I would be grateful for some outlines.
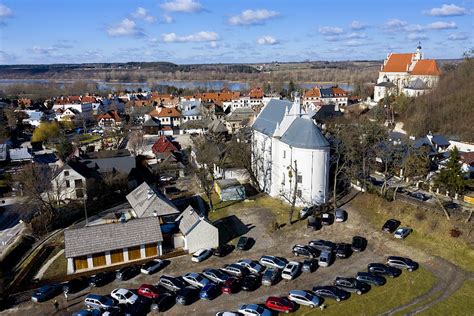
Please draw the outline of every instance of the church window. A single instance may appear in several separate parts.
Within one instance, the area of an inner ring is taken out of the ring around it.
[[[302,196],[302,191],[301,190],[297,190],[297,194],[299,198],[300,197]]]
[[[283,154],[283,158],[286,159],[286,152],[284,149]]]
[[[303,175],[299,174],[297,176],[297,183],[302,183],[302,176]]]

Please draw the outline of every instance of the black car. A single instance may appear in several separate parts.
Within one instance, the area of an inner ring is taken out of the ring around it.
[[[386,279],[383,277],[372,273],[366,272],[358,272],[356,276],[356,279],[362,282],[373,285],[380,286],[384,285],[386,283]]]
[[[112,281],[115,277],[115,274],[113,273],[107,272],[103,272],[91,276],[89,279],[89,286],[94,287],[101,287],[107,284]]]
[[[312,289],[313,293],[321,297],[330,298],[334,299],[339,302],[339,301],[348,299],[350,297],[350,293],[346,292],[347,291],[342,290],[335,286],[317,286]]]
[[[385,265],[386,264],[378,263],[370,263],[368,266],[368,272],[380,275],[387,275],[391,277],[397,277],[401,274],[401,270],[397,268]]]
[[[260,286],[261,282],[261,275],[249,274],[243,278],[241,285],[242,290],[247,291],[253,291],[257,289]]]
[[[253,238],[244,236],[243,236],[239,238],[237,245],[237,249],[242,250],[246,250],[250,249],[253,243]]]
[[[345,291],[357,293],[359,295],[360,295],[369,291],[371,286],[366,283],[359,281],[355,278],[339,277],[338,276],[334,282],[334,286],[335,286]]]
[[[333,252],[336,247],[336,246],[333,242],[324,240],[315,240],[309,242],[309,246],[310,246],[320,251],[321,252]]]
[[[212,248],[211,250],[214,256],[221,257],[223,257],[227,255],[233,251],[235,247],[233,245],[225,244],[226,245],[222,245],[216,248]]]
[[[337,258],[348,258],[351,254],[352,252],[351,245],[346,243],[338,243],[335,250]]]
[[[150,309],[151,311],[160,312],[164,312],[171,308],[175,303],[176,301],[175,295],[173,293],[165,292],[164,293],[160,293],[160,294],[152,303]]]
[[[186,305],[192,304],[194,302],[199,299],[199,294],[200,290],[196,288],[191,286],[188,286],[183,288],[176,293],[176,302],[177,304]]]
[[[131,279],[136,276],[140,273],[140,270],[138,266],[132,265],[133,266],[129,266],[119,269],[116,274],[116,279],[120,281],[125,281]]]
[[[64,284],[62,288],[63,292],[69,294],[73,294],[78,292],[86,288],[89,284],[87,279],[85,278],[78,278],[69,281]]]
[[[431,197],[431,196],[423,194],[424,193],[416,192],[409,192],[408,195],[409,196],[413,198],[424,202],[425,201],[429,200]]]
[[[312,272],[316,270],[319,265],[317,259],[307,259],[309,260],[304,260],[302,268],[303,273],[304,272]]]
[[[354,236],[352,239],[352,247],[351,245],[352,250],[357,252],[362,251],[364,251],[367,245],[367,241],[365,238],[358,236]]]
[[[395,256],[389,256],[387,259],[387,265],[393,267],[401,269],[403,268],[406,269],[411,272],[417,269],[418,269],[418,263],[408,258]]]
[[[321,214],[321,221],[322,225],[326,225],[324,226],[331,225],[334,221],[334,215],[330,213],[325,213]]]
[[[309,229],[316,230],[314,231],[321,229],[322,227],[321,220],[317,217],[313,215],[310,215],[307,219],[307,228]]]
[[[303,256],[311,258],[317,258],[319,255],[319,251],[316,250],[316,249],[309,246],[303,245],[295,245],[294,247],[293,245],[292,251],[295,256]]]
[[[183,288],[187,286],[186,282],[180,278],[175,277],[167,275],[162,275],[159,280],[159,285],[170,291],[176,292]]]
[[[151,300],[143,297],[139,299],[134,303],[132,304],[126,304],[123,309],[123,315],[126,316],[139,316],[143,315],[143,316],[147,315],[150,310],[150,308]]]
[[[383,231],[387,232],[392,233],[398,228],[401,223],[401,222],[395,219],[390,219],[386,221],[382,228]]]

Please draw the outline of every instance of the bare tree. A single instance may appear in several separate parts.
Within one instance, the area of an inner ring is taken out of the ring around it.
[[[280,196],[287,201],[290,205],[290,209],[288,215],[288,222],[290,226],[292,223],[293,214],[295,209],[296,203],[298,198],[301,198],[301,195],[299,193],[299,183],[300,183],[299,179],[297,162],[295,159],[294,164],[287,166],[288,174],[288,178],[289,184],[288,188],[283,188],[280,192]],[[285,183],[283,181],[283,187],[285,187]]]
[[[130,133],[128,143],[128,147],[132,152],[135,156],[142,153],[144,149],[144,135],[143,131],[134,131]]]

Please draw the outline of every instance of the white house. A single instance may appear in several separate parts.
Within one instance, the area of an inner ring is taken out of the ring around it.
[[[44,113],[40,111],[32,110],[23,110],[23,112],[29,117],[22,120],[24,121],[21,121],[25,124],[28,124],[32,126],[37,127],[39,126],[44,115]]]
[[[59,199],[64,202],[72,200],[87,200],[87,180],[89,177],[87,167],[71,161],[70,163],[67,163],[57,169],[51,183],[52,187],[50,192],[46,193],[52,195],[55,199]]]
[[[299,96],[295,96],[295,101],[272,99],[262,110],[252,126],[253,130],[252,141],[253,150],[254,168],[260,187],[271,196],[286,199],[292,197],[295,190],[295,180],[296,182],[297,205],[303,205],[314,204],[318,205],[328,201],[328,186],[330,155],[329,143],[314,122],[307,113],[302,112]]]
[[[92,103],[80,103],[74,104],[54,104],[53,109],[56,113],[56,118],[58,121],[89,120],[93,119],[93,107]]]

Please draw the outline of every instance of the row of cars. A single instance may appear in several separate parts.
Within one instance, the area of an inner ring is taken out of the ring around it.
[[[400,239],[404,239],[413,231],[411,228],[407,227],[400,227],[401,222],[398,220],[394,219],[390,219],[386,221],[382,227],[383,232],[393,233],[395,238]]]
[[[324,299],[333,299],[339,302],[350,298],[351,293],[355,293],[361,295],[369,291],[372,286],[383,286],[386,282],[385,276],[396,277],[401,274],[401,269],[406,269],[411,272],[418,268],[418,264],[409,258],[394,256],[389,256],[385,264],[381,263],[373,263],[369,264],[366,271],[358,272],[355,277],[336,277],[332,285],[320,286],[314,286],[311,291],[303,290],[291,290],[286,297],[271,296],[266,299],[265,304],[244,304],[235,312],[219,312],[215,316],[238,316],[242,315],[261,316],[268,316],[273,315],[272,311],[289,313],[294,311],[297,304],[314,308],[320,305]]]

